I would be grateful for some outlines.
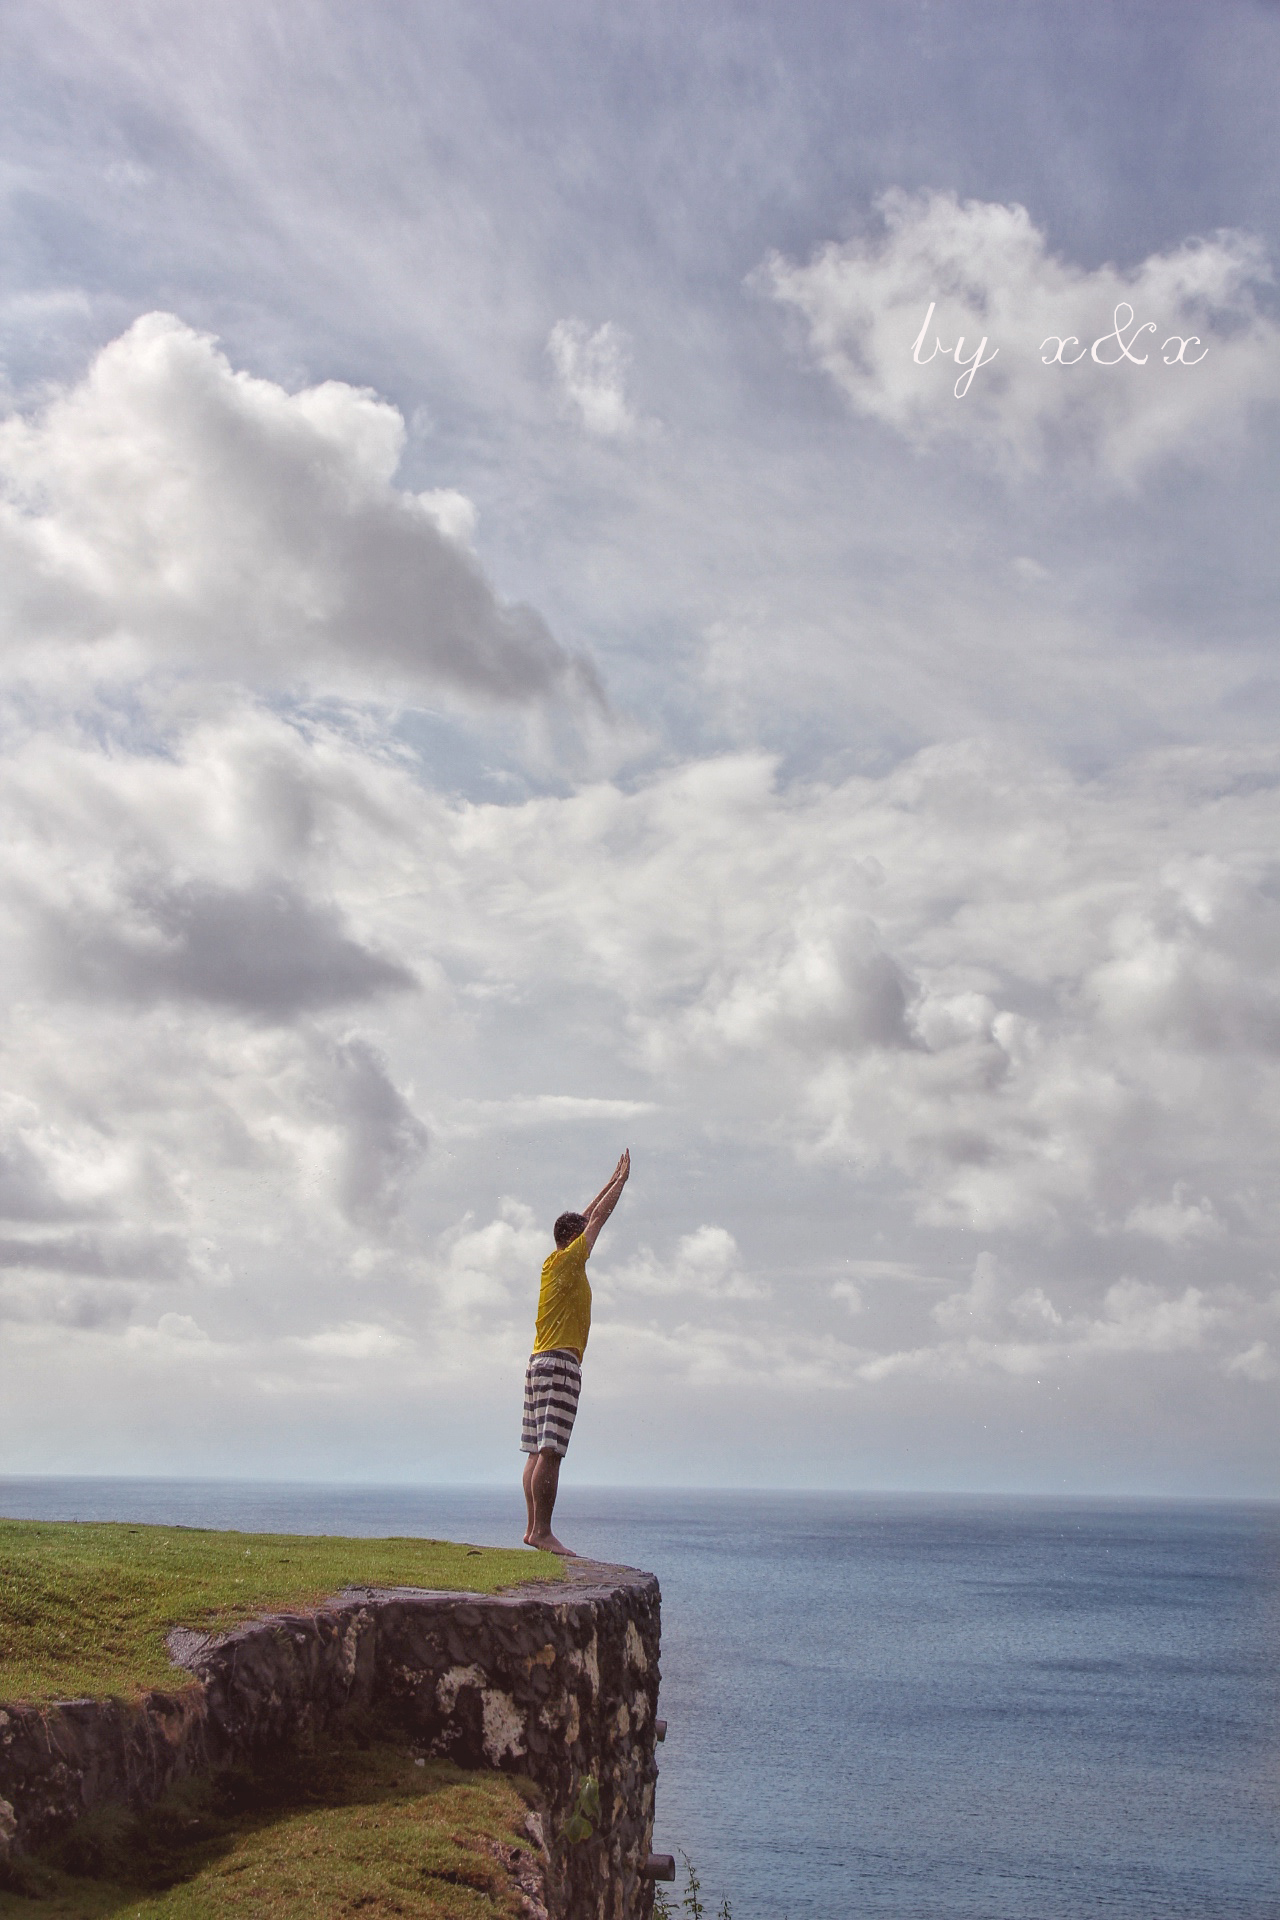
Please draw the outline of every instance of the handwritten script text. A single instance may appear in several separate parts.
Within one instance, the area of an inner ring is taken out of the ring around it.
[[[1041,364],[1071,366],[1088,357],[1098,366],[1113,367],[1126,362],[1140,366],[1147,365],[1150,353],[1134,351],[1145,335],[1158,332],[1155,320],[1137,324],[1132,305],[1121,301],[1113,312],[1113,330],[1095,339],[1090,347],[1084,347],[1077,336],[1048,335],[1040,344]],[[957,399],[966,397],[976,373],[995,359],[1001,349],[994,347],[987,355],[988,337],[984,335],[971,355],[963,355],[965,338],[962,334],[950,348],[935,335],[933,346],[927,354],[921,355],[937,303],[931,302],[911,352],[917,365],[928,365],[936,356],[953,357],[957,366],[964,369],[952,388]],[[1199,363],[1208,353],[1199,336],[1173,335],[1164,340],[1159,351],[1163,364],[1191,366]]]

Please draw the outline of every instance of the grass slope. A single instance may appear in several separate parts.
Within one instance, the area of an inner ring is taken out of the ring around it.
[[[269,1772],[240,1772],[204,1783],[186,1783],[140,1817],[116,1807],[90,1815],[58,1847],[19,1864],[11,1891],[0,1892],[0,1920],[221,1920],[241,1913],[262,1920],[301,1920],[301,1916],[398,1915],[434,1920],[517,1920],[521,1902],[497,1855],[497,1847],[530,1846],[523,1827],[528,1784],[503,1775],[465,1773],[441,1760],[421,1761],[404,1748],[319,1742],[311,1751]]]
[[[152,1688],[172,1688],[179,1680],[165,1647],[166,1632],[178,1624],[199,1630],[221,1629],[271,1611],[307,1608],[346,1586],[407,1586],[489,1593],[518,1583],[559,1578],[562,1564],[555,1556],[522,1549],[479,1549],[442,1541],[259,1534],[120,1524],[0,1520],[0,1700],[35,1702],[85,1696],[131,1696]]]

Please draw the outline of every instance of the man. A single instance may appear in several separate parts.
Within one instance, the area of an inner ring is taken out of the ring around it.
[[[590,1329],[591,1295],[585,1264],[629,1177],[629,1151],[624,1151],[608,1183],[589,1205],[585,1213],[566,1212],[554,1224],[555,1251],[543,1264],[534,1345],[526,1373],[521,1449],[529,1456],[522,1476],[527,1509],[526,1544],[568,1557],[577,1557],[554,1536],[551,1526],[561,1460],[566,1452],[577,1409],[581,1378],[580,1367]]]

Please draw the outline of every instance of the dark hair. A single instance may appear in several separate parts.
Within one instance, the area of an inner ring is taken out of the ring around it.
[[[584,1232],[587,1225],[587,1218],[579,1213],[570,1211],[561,1214],[555,1221],[553,1231],[557,1248],[562,1250],[568,1247],[578,1236]]]

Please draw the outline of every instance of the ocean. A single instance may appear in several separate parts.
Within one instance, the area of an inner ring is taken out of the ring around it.
[[[656,1571],[663,1589],[662,1747],[655,1846],[693,1861],[710,1916],[727,1897],[734,1920],[1209,1920],[1276,1920],[1280,1913],[1280,1504],[574,1489],[567,1483],[555,1515],[559,1534],[583,1553]],[[518,1488],[382,1488],[169,1481],[0,1479],[0,1512],[8,1516],[110,1518],[261,1529],[431,1535],[510,1545],[524,1522]]]

